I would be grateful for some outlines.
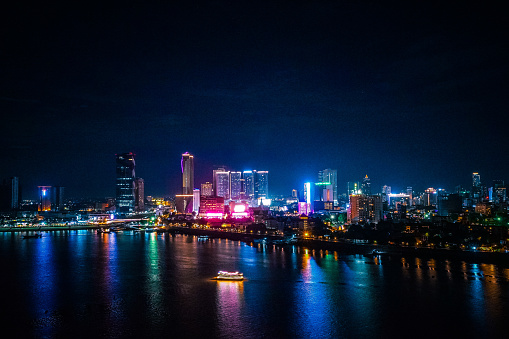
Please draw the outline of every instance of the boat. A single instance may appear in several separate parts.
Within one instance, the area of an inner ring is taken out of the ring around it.
[[[111,233],[111,232],[110,228],[99,228],[98,231],[98,233]]]
[[[42,234],[41,233],[38,233],[34,234],[29,234],[23,235],[23,239],[32,238],[42,238]]]
[[[219,271],[215,279],[218,280],[223,280],[238,281],[242,281],[244,278],[243,273],[241,273],[237,271],[235,272]]]
[[[200,235],[199,237],[198,235],[198,240],[207,240],[210,238],[208,236],[204,235]]]

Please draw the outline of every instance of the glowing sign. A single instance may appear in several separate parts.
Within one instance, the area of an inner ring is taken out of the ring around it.
[[[241,212],[235,213],[236,212],[232,213],[232,216],[235,218],[246,218],[248,217],[248,213],[246,212]]]
[[[246,211],[246,206],[243,204],[236,204],[234,207],[234,213],[241,213]]]
[[[206,215],[207,218],[221,218],[223,217],[223,213],[219,213],[207,212]]]

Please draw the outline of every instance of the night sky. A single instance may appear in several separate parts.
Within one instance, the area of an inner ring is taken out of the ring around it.
[[[115,5],[73,2],[32,4],[20,2],[1,9],[0,73],[1,149],[0,179],[19,175],[25,198],[35,196],[36,185],[63,185],[69,197],[102,197],[115,195],[115,153],[132,152],[136,153],[136,175],[145,179],[145,194],[159,196],[180,193],[180,156],[187,151],[195,155],[195,186],[211,179],[214,165],[224,165],[233,170],[257,169],[270,171],[269,191],[275,194],[290,194],[292,189],[301,189],[304,181],[315,181],[319,169],[338,168],[339,192],[346,191],[346,181],[359,181],[368,173],[375,193],[385,184],[397,190],[412,186],[417,190],[442,187],[452,191],[457,184],[469,185],[472,171],[480,172],[482,181],[489,185],[493,179],[509,180],[507,124],[508,72],[509,55],[506,12],[494,3],[443,2],[313,1],[187,1],[157,1],[134,5],[120,2]]]

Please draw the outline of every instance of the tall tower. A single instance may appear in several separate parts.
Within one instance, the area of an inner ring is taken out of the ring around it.
[[[230,199],[235,200],[239,200],[241,199],[242,187],[242,172],[238,171],[231,171],[230,174]]]
[[[38,212],[45,211],[51,211],[51,186],[38,186],[39,198]]]
[[[254,173],[254,195],[255,199],[262,198],[268,199],[268,171],[253,171]]]
[[[116,154],[116,203],[117,211],[122,212],[130,212],[134,211],[135,203],[135,155],[129,151],[129,153]]]
[[[243,199],[250,200],[254,199],[254,178],[253,171],[243,171],[243,188],[242,190],[244,193]]]
[[[472,175],[472,186],[471,197],[473,202],[476,203],[481,201],[482,197],[482,191],[480,174],[476,172],[475,171]]]
[[[214,195],[218,197],[222,197],[226,200],[230,198],[230,172],[225,170],[224,168],[220,168],[213,171]]]
[[[371,195],[371,187],[370,178],[369,180],[367,173],[366,175],[363,179],[362,186],[361,185],[361,190],[362,194],[367,195]]]
[[[137,177],[139,178],[135,178],[135,207],[136,211],[144,211],[145,207],[144,202],[145,198],[144,194],[144,179]]]
[[[182,190],[182,194],[187,195],[193,195],[194,185],[194,156],[187,152],[182,155],[181,165],[182,173],[182,184],[183,182]]]
[[[14,210],[19,208],[20,199],[19,178],[17,177],[12,177],[10,186],[11,190],[10,191],[11,195],[10,204],[10,208]]]
[[[325,188],[325,189],[330,190],[332,194],[329,193],[329,199],[324,201],[333,201],[335,205],[336,204],[338,203],[338,197],[337,174],[337,170],[328,168],[328,169],[323,170],[319,171],[318,176],[318,182],[321,183],[327,183]]]

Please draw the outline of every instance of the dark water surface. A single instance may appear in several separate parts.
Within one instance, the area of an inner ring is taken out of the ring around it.
[[[294,247],[250,246],[242,242],[217,239],[204,241],[192,236],[134,232],[100,234],[88,230],[46,232],[41,239],[22,239],[21,233],[0,233],[0,258],[2,294],[0,308],[3,337],[66,338],[86,337],[93,338],[201,338],[350,338],[425,337],[472,338],[507,337],[509,329],[509,266],[469,263],[462,261],[430,260],[342,255],[333,252],[304,250]],[[237,270],[243,272],[247,280],[243,282],[218,282],[210,279],[220,270]]]

